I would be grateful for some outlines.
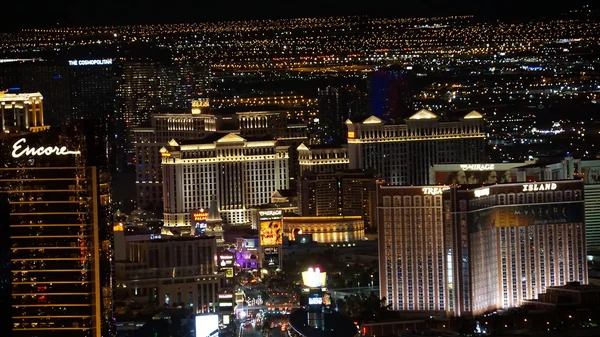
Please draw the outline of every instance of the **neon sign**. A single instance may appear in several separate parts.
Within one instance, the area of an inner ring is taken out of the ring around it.
[[[488,188],[484,188],[482,189],[474,190],[474,196],[480,198],[478,197],[489,196],[490,194],[490,189]]]
[[[463,171],[493,171],[495,168],[495,164],[461,164],[460,166]]]
[[[25,149],[21,150],[23,146],[22,144],[26,142],[26,138],[21,138],[13,144],[13,148],[12,155],[13,158],[18,158],[24,155],[28,156],[57,155],[78,155],[82,153],[79,151],[72,151],[68,150],[66,146],[58,147],[57,146],[51,147],[47,147],[31,148],[26,145]]]
[[[70,66],[76,66],[95,65],[112,65],[113,62],[112,59],[97,59],[95,60],[70,60],[68,61]]]
[[[312,297],[308,299],[308,304],[311,305],[321,305],[323,302],[323,298],[318,297],[312,298]]]
[[[523,192],[540,191],[547,191],[554,190],[558,187],[556,183],[533,183],[531,184],[523,184]]]
[[[449,187],[423,187],[422,190],[423,194],[432,195],[438,195],[444,193],[442,192],[449,189]]]
[[[269,210],[267,211],[259,211],[259,216],[280,216],[282,215],[282,211],[280,210]]]

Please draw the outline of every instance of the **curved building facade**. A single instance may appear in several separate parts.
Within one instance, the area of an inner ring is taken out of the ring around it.
[[[312,234],[312,240],[321,243],[332,243],[360,241],[364,239],[364,219],[360,216],[334,216],[320,217],[283,217],[283,225],[284,235],[288,236],[289,240],[295,240],[296,233],[308,234]]]

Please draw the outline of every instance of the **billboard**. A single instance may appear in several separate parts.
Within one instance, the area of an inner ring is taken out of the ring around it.
[[[271,246],[282,245],[283,230],[281,218],[277,220],[261,220],[260,225],[259,236],[260,246]]]
[[[583,167],[581,170],[583,174],[585,184],[600,184],[600,167]]]
[[[576,202],[545,204],[511,205],[498,206],[475,211],[470,216],[469,232],[477,232],[490,229],[496,227],[511,227],[541,225],[576,223],[583,223],[584,207],[583,201]]]
[[[264,248],[263,249],[263,267],[272,267],[279,268],[279,248],[277,247],[266,247]]]
[[[215,314],[204,314],[195,316],[195,333],[196,331],[195,337],[206,337],[217,336],[219,331],[219,315]]]
[[[318,288],[322,287],[326,285],[327,275],[326,273],[321,271],[318,267],[314,269],[311,267],[306,271],[302,272],[302,276],[303,284],[307,287],[314,288]]]
[[[478,185],[483,184],[508,183],[517,181],[516,175],[512,175],[510,170],[502,171],[470,171],[459,170],[455,171],[435,171],[435,184],[442,185],[459,185],[476,184]]]
[[[234,276],[234,269],[231,267],[228,267],[220,269],[225,272],[225,277],[228,278],[233,278]]]

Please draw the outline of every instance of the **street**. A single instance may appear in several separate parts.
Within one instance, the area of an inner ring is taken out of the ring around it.
[[[262,337],[261,326],[257,326],[251,325],[253,326],[243,327],[241,329],[241,337]],[[280,324],[278,326],[270,330],[270,337],[283,337],[287,336],[286,332],[282,330]],[[283,323],[287,322],[286,318],[279,317],[277,318],[270,318],[269,320],[270,322]]]

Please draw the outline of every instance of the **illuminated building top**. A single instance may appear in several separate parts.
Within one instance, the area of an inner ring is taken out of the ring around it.
[[[439,118],[438,116],[427,110],[423,109],[421,110],[409,117],[410,120],[429,119],[435,119]]]
[[[473,110],[462,118],[466,119],[479,119],[483,118],[483,115],[478,112]]]
[[[36,132],[45,130],[50,127],[44,124],[43,103],[43,97],[39,92],[33,93],[8,93],[5,91],[0,91],[0,116],[2,129],[0,130],[4,133],[17,133],[25,131]]]
[[[372,169],[381,174],[382,178],[392,185],[427,185],[431,183],[428,172],[430,166],[436,163],[450,164],[455,163],[481,163],[485,157],[485,118],[476,118],[476,112],[471,112],[462,118],[448,120],[440,117],[428,110],[420,110],[404,121],[395,120],[392,124],[373,116],[360,120],[349,120],[345,122],[348,129],[347,138],[348,143],[347,148],[350,169]],[[421,158],[418,160],[407,160],[410,158]]]
[[[12,104],[16,104],[26,102],[33,102],[37,103],[37,101],[42,101],[43,97],[40,92],[34,93],[8,93],[5,91],[0,91],[0,104],[7,104],[8,101]]]

